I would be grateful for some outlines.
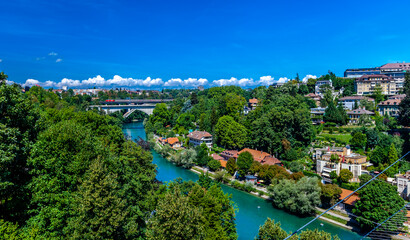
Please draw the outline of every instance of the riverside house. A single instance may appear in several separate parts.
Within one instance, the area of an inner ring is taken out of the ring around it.
[[[281,161],[276,158],[270,154],[265,152],[251,149],[247,148],[246,148],[237,153],[239,154],[238,155],[244,152],[249,152],[253,157],[254,161],[257,161],[261,163],[261,164],[276,165],[280,166],[282,165]]]
[[[194,131],[188,134],[189,142],[195,146],[202,145],[200,144],[205,143],[209,149],[210,148],[212,147],[213,139],[211,134],[205,131]]]
[[[347,114],[350,120],[349,121],[350,124],[358,124],[359,122],[359,118],[364,115],[374,115],[374,113],[365,109],[366,108],[360,108],[360,107],[357,109],[355,109],[347,112]]]
[[[164,145],[167,144],[173,148],[177,148],[181,147],[181,144],[178,138],[176,137],[170,137],[172,138],[162,139],[160,137],[159,141]]]

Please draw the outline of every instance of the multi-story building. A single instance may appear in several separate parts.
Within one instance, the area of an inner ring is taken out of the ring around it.
[[[320,95],[317,95],[313,93],[310,93],[304,96],[311,99],[314,101],[315,101],[316,106],[320,107],[318,106],[320,106],[320,102],[322,98]]]
[[[358,124],[359,122],[359,118],[364,115],[374,115],[374,113],[363,108],[358,107],[360,108],[356,109],[347,112],[347,114],[349,118],[349,123],[352,124]]]
[[[410,63],[406,63],[404,62],[402,63],[389,63],[385,64],[380,67],[371,68],[367,68],[347,69],[344,73],[344,77],[353,78],[359,78],[365,75],[385,75],[393,79],[395,85],[396,93],[392,94],[397,94],[403,88],[405,77],[405,73],[410,71]]]
[[[317,82],[316,80],[315,87],[315,94],[318,95],[323,96],[324,92],[322,92],[321,87],[321,86],[326,85],[328,85],[332,90],[333,88],[332,81],[330,80],[318,80]]]
[[[396,88],[396,83],[393,78],[386,75],[376,74],[372,75],[364,75],[356,80],[355,83],[355,89],[357,93],[357,95],[369,95],[374,93],[377,88],[377,87],[381,87],[381,90],[382,94],[387,95],[394,95],[398,93],[398,91]]]
[[[397,190],[400,195],[403,199],[407,200],[409,199],[410,191],[410,170],[403,174],[396,177],[397,186]]]
[[[364,68],[350,69],[346,69],[344,73],[344,77],[349,78],[358,78],[364,75],[370,75],[377,74],[381,74],[380,67],[376,67],[374,68]]]
[[[398,117],[399,113],[399,106],[403,98],[394,98],[396,96],[392,96],[393,98],[391,99],[389,98],[388,100],[380,102],[377,107],[380,114],[380,115],[385,116]],[[402,95],[395,95],[398,96],[404,96]]]
[[[211,134],[205,131],[194,131],[188,134],[189,142],[195,146],[202,145],[200,144],[205,143],[209,149],[210,148],[212,147],[213,139]]]
[[[334,170],[338,176],[342,169],[348,169],[353,175],[352,182],[359,182],[359,176],[367,172],[366,168],[371,165],[367,160],[367,157],[362,155],[351,152],[350,145],[342,148],[333,148],[315,149],[314,156],[316,160],[316,170],[318,174],[322,176],[325,182],[331,182],[330,173]],[[339,159],[332,161],[331,158],[333,154],[338,155]]]
[[[363,96],[348,96],[340,98],[339,98],[338,103],[343,105],[342,106],[346,109],[353,110],[353,108],[354,108],[356,101],[359,106],[360,101],[363,100],[364,100],[375,103],[373,98],[371,98]]]
[[[323,122],[323,117],[325,113],[326,108],[319,107],[317,108],[312,108],[310,109],[311,119],[313,124],[319,124]]]

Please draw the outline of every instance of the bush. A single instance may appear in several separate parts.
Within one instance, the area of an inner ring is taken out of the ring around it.
[[[309,171],[303,170],[302,172],[305,176],[312,177],[316,177],[320,179],[321,179],[323,178],[319,175],[315,173]]]
[[[209,161],[207,165],[211,171],[215,171],[221,168],[221,163],[217,160],[213,159]]]

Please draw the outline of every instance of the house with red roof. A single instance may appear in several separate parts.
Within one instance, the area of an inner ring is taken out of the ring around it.
[[[282,165],[281,161],[276,158],[270,154],[265,152],[247,148],[244,149],[238,152],[238,155],[244,152],[249,152],[253,157],[254,161],[257,161],[261,163],[262,164],[274,165],[278,165],[280,166]]]

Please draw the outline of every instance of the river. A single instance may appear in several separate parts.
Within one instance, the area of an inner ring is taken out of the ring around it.
[[[289,232],[294,231],[302,226],[312,219],[312,217],[301,218],[278,209],[275,209],[272,204],[265,200],[242,191],[223,185],[222,187],[224,192],[232,195],[232,200],[235,204],[238,210],[236,217],[237,231],[239,240],[247,240],[254,239],[258,232],[259,226],[263,224],[268,217],[275,220],[275,222],[280,222],[283,229]],[[152,151],[153,161],[157,166],[157,179],[161,181],[170,181],[180,177],[184,180],[189,180],[196,181],[199,176],[188,170],[178,167],[171,163],[154,151]],[[326,222],[325,221],[317,220],[307,228],[312,229],[317,228],[339,236],[340,239],[360,239],[360,235],[356,233]],[[139,137],[145,139],[146,135],[141,122],[136,122],[123,125],[123,132],[135,139]]]

